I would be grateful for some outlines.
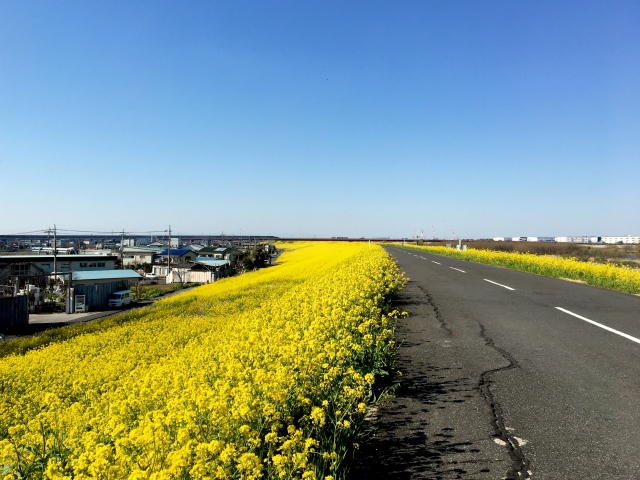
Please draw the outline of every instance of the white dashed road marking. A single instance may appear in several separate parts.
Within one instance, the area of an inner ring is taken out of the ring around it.
[[[459,269],[454,267],[449,267],[452,269],[459,271],[459,272],[466,273],[465,271]]]
[[[560,307],[554,307],[557,309],[573,316],[587,322],[599,327],[616,334],[628,339],[639,344],[640,344],[640,339],[624,333],[609,327],[586,318],[567,310]]]
[[[505,285],[500,284],[496,282],[487,279],[483,279],[486,281],[493,284],[500,286],[509,290],[515,290],[515,289]]]
[[[439,265],[441,265],[441,263],[434,261],[431,262]]]

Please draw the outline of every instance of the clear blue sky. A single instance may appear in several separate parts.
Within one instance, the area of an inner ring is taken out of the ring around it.
[[[319,236],[412,236],[419,229],[450,237],[445,220],[460,237],[640,234],[640,1],[534,1],[415,1],[409,2],[277,2],[171,2],[153,1],[1,2],[0,11],[0,235],[57,226],[71,229],[148,231],[171,227],[180,234],[224,233]]]

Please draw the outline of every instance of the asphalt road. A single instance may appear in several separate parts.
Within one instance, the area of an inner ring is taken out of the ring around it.
[[[353,468],[352,479],[405,478],[640,479],[640,297],[561,280],[394,247],[387,248],[411,280],[400,298],[401,306],[412,315],[398,325],[398,333],[405,341],[398,354],[398,367],[404,374],[396,397],[378,413],[375,436],[364,443]]]

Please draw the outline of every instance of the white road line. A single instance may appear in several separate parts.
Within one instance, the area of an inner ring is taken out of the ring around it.
[[[441,263],[434,261],[431,262],[439,265],[441,265]]]
[[[560,307],[554,307],[557,309],[573,316],[587,322],[599,327],[616,334],[628,339],[639,344],[640,344],[640,339],[624,333],[591,320],[574,313],[568,310],[564,309]]]
[[[459,271],[463,273],[467,273],[466,272],[460,269],[458,269],[454,267],[449,267],[452,269]]]
[[[500,286],[509,290],[515,290],[515,289],[505,285],[500,284],[496,282],[487,279],[483,279],[486,281],[493,284]]]

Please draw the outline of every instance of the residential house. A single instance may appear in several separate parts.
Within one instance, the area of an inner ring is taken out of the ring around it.
[[[153,274],[166,276],[169,272],[167,262],[168,260],[172,268],[175,265],[196,261],[197,256],[196,252],[188,249],[174,249],[166,250],[166,249],[154,256]]]
[[[152,264],[155,256],[161,253],[164,249],[157,247],[147,247],[143,246],[133,247],[125,247],[123,249],[123,267],[144,264]]]
[[[198,251],[198,257],[206,257],[215,259],[226,260],[233,264],[238,257],[241,256],[241,252],[237,249],[233,247],[228,247],[221,246],[217,247],[205,247]]]
[[[175,265],[165,279],[167,283],[210,283],[220,279],[231,275],[231,266],[229,260],[219,260],[203,257],[199,257],[195,262],[191,262]]]

